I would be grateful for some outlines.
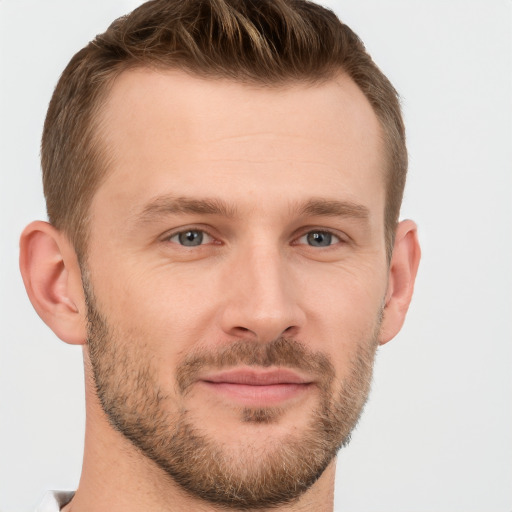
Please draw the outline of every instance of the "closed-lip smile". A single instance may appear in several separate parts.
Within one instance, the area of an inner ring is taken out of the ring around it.
[[[229,370],[207,373],[197,381],[211,391],[230,401],[246,406],[274,406],[299,396],[311,387],[313,380],[300,374],[296,371],[286,368],[265,368],[240,367]]]

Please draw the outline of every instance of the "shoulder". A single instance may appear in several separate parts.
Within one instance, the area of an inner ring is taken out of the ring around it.
[[[43,499],[39,505],[34,512],[59,512],[63,506],[65,506],[71,500],[74,495],[74,491],[49,491],[44,495]]]

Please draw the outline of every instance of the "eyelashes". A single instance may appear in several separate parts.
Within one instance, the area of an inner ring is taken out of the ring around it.
[[[165,241],[188,248],[199,247],[205,245],[212,244],[218,241],[204,229],[196,228],[190,228],[173,233],[166,237]],[[342,238],[331,231],[324,229],[313,229],[308,231],[293,241],[291,245],[304,245],[316,248],[325,248],[345,242]]]
[[[321,230],[312,230],[302,236],[298,239],[298,243],[306,244],[312,247],[328,247],[335,244],[342,242],[341,238],[329,231]]]
[[[200,229],[189,229],[187,230],[178,232],[167,238],[168,241],[174,243],[181,245],[185,247],[196,247],[202,245],[206,243],[212,243],[215,239],[205,231]]]

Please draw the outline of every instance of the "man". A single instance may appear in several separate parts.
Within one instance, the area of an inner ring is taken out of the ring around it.
[[[84,345],[87,421],[82,479],[75,494],[55,494],[45,510],[100,511],[332,510],[336,452],[348,441],[368,395],[376,348],[394,337],[402,325],[411,297],[420,255],[414,222],[398,220],[407,164],[404,130],[395,90],[366,53],[358,38],[327,9],[303,1],[153,0],[118,21],[73,57],[58,83],[47,114],[42,141],[43,179],[50,223],[30,223],[21,237],[21,270],[30,299],[42,319],[67,343]]]

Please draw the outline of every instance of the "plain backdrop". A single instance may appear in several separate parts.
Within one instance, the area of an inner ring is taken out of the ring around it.
[[[402,215],[417,220],[424,252],[416,292],[406,324],[400,335],[379,351],[371,397],[351,443],[339,456],[335,505],[338,512],[512,512],[512,148],[512,4],[510,0],[332,0],[326,3],[363,38],[369,51],[400,92],[408,131],[410,173]],[[0,0],[0,325],[0,512],[30,512],[47,489],[75,489],[80,475],[84,428],[83,374],[80,348],[61,343],[35,314],[25,293],[18,269],[18,240],[21,230],[31,219],[46,219],[40,178],[39,147],[43,117],[58,76],[72,55],[114,19],[141,3],[133,0]]]

